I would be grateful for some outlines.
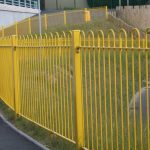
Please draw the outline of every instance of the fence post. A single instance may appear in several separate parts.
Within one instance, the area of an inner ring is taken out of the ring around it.
[[[91,16],[90,11],[86,10],[88,9],[86,7],[84,10],[84,18],[85,22],[87,22],[91,21]]]
[[[6,36],[5,35],[5,30],[3,26],[2,27],[2,37]]]
[[[67,23],[67,18],[66,14],[67,16],[66,11],[63,12],[64,16],[64,25],[68,24]]]
[[[29,17],[28,22],[29,33],[30,35],[32,31],[31,30],[31,17],[30,19]]]
[[[18,22],[16,22],[15,25],[15,34],[18,35]]]
[[[81,54],[80,49],[79,47],[81,43],[80,40],[80,30],[74,30],[72,36],[73,34],[72,38],[73,48],[72,46],[74,53],[74,69],[75,79],[74,83],[75,87],[75,116],[76,128],[75,132],[76,138],[76,146],[77,150],[81,149],[83,147],[84,141],[84,125],[83,106],[82,89],[82,83],[81,68]]]
[[[47,14],[45,14],[44,17],[45,26],[45,30],[49,29],[48,28],[47,23]]]
[[[19,114],[20,111],[19,98],[20,93],[18,92],[20,91],[19,88],[19,69],[18,58],[17,54],[16,49],[18,45],[18,39],[16,35],[12,35],[12,57],[13,61],[12,59],[13,67],[13,74],[14,90],[14,109],[16,114]]]
[[[108,18],[108,7],[106,5],[105,10],[105,14],[107,20]]]

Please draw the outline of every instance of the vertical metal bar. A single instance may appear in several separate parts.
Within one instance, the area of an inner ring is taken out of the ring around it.
[[[150,104],[149,99],[149,87],[148,83],[149,73],[149,65],[148,61],[149,57],[149,52],[147,49],[145,53],[146,63],[146,101],[147,109],[146,107],[147,111],[147,124],[146,122],[147,126],[147,137],[148,149],[150,149],[150,140],[149,135],[150,137],[149,130],[149,108],[150,110],[149,106],[149,102]],[[150,29],[150,28],[146,30],[145,37],[145,48],[148,48],[148,34],[147,33]]]
[[[105,54],[106,56],[105,52],[106,54],[105,49],[103,49],[103,74],[104,78],[103,78],[104,92],[104,109],[105,123],[105,133],[106,147],[105,149],[108,150],[108,130],[107,115],[107,103],[106,99],[107,101],[106,94],[106,58]]]
[[[39,13],[38,11],[39,24],[39,33],[41,36],[42,32],[42,28],[41,15],[41,11],[40,0],[38,0],[38,9]]]
[[[120,105],[121,109],[120,107],[121,113],[121,129],[122,127],[121,131],[122,143],[122,150],[124,150],[124,119],[123,115],[124,117],[123,108],[123,94],[122,79],[122,40],[120,37],[120,41],[119,39],[121,49],[119,51],[119,62],[120,76],[120,103],[121,107]]]
[[[53,62],[52,58],[54,58],[52,56],[53,52],[52,54],[52,49],[51,47],[49,54],[50,52],[50,78],[51,76],[50,83],[51,81],[50,85],[52,85],[50,87],[51,91],[50,89],[51,93],[51,99],[50,97],[51,103],[51,116],[52,120],[51,125],[51,129],[54,130],[54,109],[53,100],[54,96],[53,87],[53,75],[52,77],[53,73],[53,69],[52,71],[53,67]],[[53,37],[51,37],[51,44],[52,46],[54,42],[53,41]]]
[[[109,76],[108,74],[109,78],[108,76],[109,88],[109,98],[110,112],[110,132],[111,138],[110,136],[111,142],[111,149],[113,150],[113,132],[112,117],[112,88],[111,90],[112,86],[111,79],[112,81],[111,76],[111,49],[108,49],[108,66],[109,74],[108,72]],[[108,35],[108,47],[110,48],[111,47],[110,42],[110,35]],[[115,42],[114,40],[113,42]]]
[[[58,125],[57,132],[60,133],[60,114],[59,109],[60,105],[59,107],[60,103],[59,90],[59,83],[58,85],[59,81],[59,74],[58,67],[59,63],[58,65],[59,57],[59,36],[57,32],[56,34],[56,38],[55,36],[56,40],[55,38],[56,42],[55,40],[56,44],[55,42],[56,46],[56,51],[55,49],[56,53],[55,51],[56,55],[56,92],[57,106],[57,117],[58,119],[57,118]]]
[[[89,144],[90,146],[89,141],[89,120],[88,116],[89,112],[88,100],[88,96],[87,83],[88,82],[87,79],[87,56],[86,58],[87,54],[87,52],[84,48],[84,72],[85,76],[84,74],[85,78],[84,76],[85,90],[85,103],[86,107],[85,105],[86,109],[85,111],[86,115],[86,132],[87,136],[86,134],[87,138],[87,147],[89,150]],[[84,42],[85,44],[85,40],[84,38]]]
[[[70,106],[70,117],[71,131],[71,138],[73,141],[74,137],[74,130],[73,115],[73,106],[75,105],[73,105],[72,90],[72,75],[71,60],[71,51],[69,48],[69,54],[68,54],[69,56],[68,61],[69,59],[69,74],[70,72],[69,81],[69,86],[70,94],[69,92]],[[68,36],[68,45],[71,44],[72,41],[70,41],[72,36],[72,34],[70,31],[70,36]]]
[[[47,20],[47,14],[45,14],[44,17],[45,29],[46,31],[48,29]]]
[[[18,22],[16,22],[15,25],[15,34],[18,35]]]
[[[102,94],[101,79],[101,49],[99,49],[98,56],[98,77],[99,75],[98,82],[99,92],[100,106],[100,135],[101,141],[100,139],[101,148],[100,146],[101,150],[103,150],[103,124],[102,119],[103,121],[102,110]],[[103,44],[102,46],[104,46]]]
[[[83,107],[82,90],[82,84],[81,69],[82,71],[81,66],[81,53],[79,48],[80,44],[80,31],[78,30],[74,30],[73,33],[72,42],[73,46],[72,44],[72,48],[74,51],[74,62],[75,84],[75,112],[76,128],[76,144],[77,144],[76,146],[77,150],[81,149],[82,146],[83,148],[84,142],[84,135],[83,122],[84,124],[83,119],[84,121],[83,116]]]
[[[137,136],[136,131],[136,106],[135,102],[136,104],[135,99],[135,74],[134,59],[134,50],[132,50],[132,55],[131,53],[132,61],[132,89],[133,103],[133,107],[134,111],[133,109],[134,113],[133,111],[134,115],[134,122],[133,120],[134,124],[134,150],[136,150],[137,141],[136,140],[136,134]],[[133,36],[132,38],[132,49],[133,47]]]
[[[62,79],[61,81],[62,77],[60,72],[59,77],[59,82],[60,80],[59,84],[60,82],[59,86],[60,96],[60,113],[61,115],[60,114],[61,118],[63,118],[63,114],[62,101]],[[61,62],[62,56],[62,46],[61,48],[62,43],[62,39],[59,39],[59,58],[58,62],[60,71],[61,73],[61,69],[62,65],[61,67],[62,62],[61,64],[62,60]],[[60,124],[61,125],[60,128],[60,133],[63,134],[63,119],[61,119]]]
[[[98,111],[97,104],[98,106],[97,99],[97,89],[96,74],[96,59],[95,61],[96,57],[96,52],[95,51],[97,50],[94,50],[93,55],[93,60],[94,66],[93,64],[94,72],[94,102],[95,116],[95,125],[96,123],[95,128],[96,128],[95,131],[95,135],[99,134],[98,133]],[[96,145],[96,149],[98,150],[98,142],[99,144],[98,140],[98,136],[96,136],[96,143],[95,141]]]
[[[91,69],[92,71],[91,66],[91,51],[92,53],[91,48],[89,48],[88,51],[88,66],[89,72],[88,70],[89,82],[89,95],[90,103],[89,101],[90,105],[90,120],[91,134],[91,144],[92,149],[94,149],[94,145],[93,130],[93,107],[92,103],[93,105],[92,96],[92,75],[91,71],[92,73]],[[91,47],[90,43],[94,41],[91,40],[93,40],[90,36],[89,34],[88,41],[88,46]],[[91,32],[90,34],[92,34]]]
[[[149,106],[149,102],[150,104],[149,99],[149,93],[148,89],[149,91],[148,80],[148,75],[149,71],[148,67],[149,67],[148,63],[148,59],[149,55],[148,54],[148,50],[146,50],[146,99],[147,109],[146,107],[147,111],[147,133],[148,139],[147,137],[148,143],[148,150],[150,146],[149,147],[150,143],[150,142],[149,138],[150,140],[149,135],[149,108],[150,110]]]
[[[70,138],[70,133],[69,128],[70,130],[69,121],[69,105],[68,92],[68,74],[67,76],[68,73],[68,69],[67,71],[68,67],[68,56],[67,52],[68,54],[68,50],[66,47],[65,51],[65,77],[66,83],[65,87],[66,91],[66,108],[67,112],[66,110],[67,119],[67,123],[68,127],[66,126],[68,130],[67,131],[68,135],[67,133],[68,136],[66,137]],[[67,44],[67,39],[66,41],[66,45],[67,47],[68,42]]]
[[[117,96],[117,85],[116,72],[116,68],[117,70],[116,65],[116,55],[117,51],[115,49],[114,52],[114,92],[115,106],[115,120],[116,134],[116,150],[120,149],[119,148],[118,145],[119,147],[118,140],[118,110],[117,103],[118,105],[117,99],[118,101]]]
[[[143,127],[142,122],[142,104],[141,89],[141,59],[140,44],[140,36],[138,39],[138,49],[139,47],[138,54],[138,76],[139,74],[138,81],[139,94],[140,106],[140,140],[141,150],[143,150],[143,131],[142,127],[143,129],[142,125]]]
[[[30,19],[29,17],[28,22],[29,34],[33,33],[32,32],[31,27],[31,17]]]
[[[15,110],[16,114],[19,114],[20,110],[19,105],[19,93],[20,95],[19,90],[19,68],[18,64],[19,66],[18,61],[16,50],[16,46],[18,45],[17,37],[16,36],[12,36],[12,40],[13,52],[13,58],[14,60],[13,65],[13,69],[14,75],[13,76],[14,80],[13,78],[14,82],[14,102]]]
[[[5,29],[2,25],[2,37],[6,36],[5,35]]]
[[[67,20],[66,11],[63,12],[64,16],[64,25],[68,24],[67,23]]]
[[[84,14],[84,21],[87,22],[91,21],[90,11],[86,10],[88,9],[86,7],[83,12]]]
[[[105,10],[105,16],[107,20],[108,18],[108,7],[106,5]]]
[[[127,48],[125,52],[125,56],[126,70],[125,68],[126,72],[126,99],[127,103],[126,101],[127,107],[127,108],[129,108],[129,79],[128,75],[129,77],[128,73],[129,75],[128,70],[128,50]],[[129,113],[129,109],[128,109],[127,110],[127,124],[128,128],[127,126],[128,130],[128,149],[130,149],[130,122]],[[125,47],[127,47],[127,43],[126,42]],[[125,40],[127,41],[127,37]]]
[[[62,54],[61,52],[62,56],[62,63],[61,61],[62,65],[62,76],[61,74],[62,78],[62,102],[63,106],[62,104],[63,111],[64,125],[64,131],[63,135],[66,136],[66,109],[65,98],[66,100],[65,93],[65,87],[64,89],[65,85],[65,81],[64,76],[65,72],[64,71],[65,67],[63,66],[65,66],[65,62],[63,61],[65,61],[64,56],[65,51],[64,53],[64,47],[63,47],[62,50]],[[62,45],[65,46],[65,42],[64,43],[63,41],[65,41],[65,35],[64,34],[62,44]]]

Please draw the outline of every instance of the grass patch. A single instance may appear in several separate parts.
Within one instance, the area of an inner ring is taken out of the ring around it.
[[[87,31],[91,30],[96,33],[98,33],[99,30],[103,30],[105,34],[106,33],[107,33],[109,29],[113,29],[117,34],[119,31],[121,27],[122,29],[122,26],[118,23],[117,22],[113,23],[112,21],[104,19],[103,17],[102,19],[93,21],[86,23],[73,25],[59,26],[52,27],[45,31],[46,33],[53,32],[60,32],[64,31],[77,30],[82,30],[86,32],[89,32]]]

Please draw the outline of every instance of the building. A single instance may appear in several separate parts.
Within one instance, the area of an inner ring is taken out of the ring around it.
[[[38,14],[39,10],[38,12],[38,0],[0,0],[0,27],[4,26],[2,27],[11,26],[9,25],[16,23],[14,22],[18,22],[22,20],[35,15]]]
[[[37,9],[38,7],[38,0],[0,0],[0,4],[7,5],[16,6],[28,8]]]
[[[87,0],[45,0],[45,10],[49,10],[64,9],[68,9],[79,8],[83,8],[88,7],[87,2]]]

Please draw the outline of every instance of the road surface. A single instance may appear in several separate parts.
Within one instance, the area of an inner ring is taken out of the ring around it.
[[[22,136],[18,133],[17,133],[13,130],[6,124],[5,124],[1,118],[0,119],[0,150],[43,150],[31,142],[26,139],[26,138]]]

